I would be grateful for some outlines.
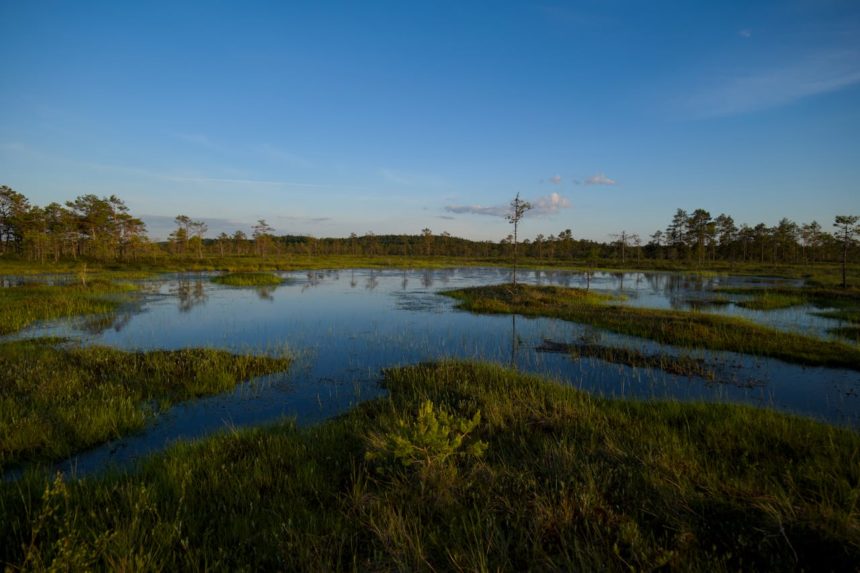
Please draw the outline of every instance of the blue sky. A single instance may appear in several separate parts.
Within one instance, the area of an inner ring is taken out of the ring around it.
[[[53,2],[0,0],[0,180],[41,205],[87,193],[120,195],[157,237],[165,235],[177,213],[209,221],[210,233],[247,227],[264,217],[278,232],[330,236],[367,233],[418,233],[424,227],[472,238],[499,240],[511,231],[498,212],[517,193],[539,205],[522,223],[524,237],[572,229],[575,237],[604,240],[623,229],[645,236],[666,225],[677,207],[730,213],[737,222],[818,221],[828,228],[835,214],[860,212],[860,5],[856,1],[618,2],[607,0],[570,3],[506,2]]]

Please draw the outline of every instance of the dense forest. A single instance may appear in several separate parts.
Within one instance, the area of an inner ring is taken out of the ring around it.
[[[166,241],[151,241],[147,235],[144,222],[131,214],[123,201],[116,196],[100,197],[91,194],[80,196],[61,205],[55,202],[43,207],[31,204],[27,197],[6,186],[0,186],[0,255],[16,256],[39,262],[84,258],[103,260],[133,260],[171,256],[202,258],[206,256],[333,255],[395,255],[418,256],[504,257],[512,255],[514,237],[508,236],[498,242],[468,240],[445,233],[435,234],[428,227],[415,235],[376,235],[372,232],[341,238],[320,238],[292,235],[277,236],[265,220],[259,220],[249,235],[239,229],[233,234],[221,233],[216,237],[207,237],[208,226],[185,215],[175,217],[176,228]],[[856,238],[860,233],[855,216],[837,216],[830,232],[816,221],[800,224],[783,217],[774,227],[764,223],[737,225],[731,216],[724,214],[713,217],[707,210],[699,209],[689,212],[678,208],[666,228],[657,230],[646,239],[620,229],[609,243],[575,239],[570,228],[547,236],[540,234],[519,244],[520,255],[539,260],[588,260],[617,259],[623,262],[663,259],[700,264],[717,261],[813,264],[820,261],[856,260],[858,253]]]

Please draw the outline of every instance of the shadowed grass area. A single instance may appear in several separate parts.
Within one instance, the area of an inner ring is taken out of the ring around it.
[[[801,296],[776,293],[767,291],[757,294],[752,299],[736,302],[738,307],[756,310],[772,310],[788,308],[802,305],[806,303],[806,299]]]
[[[733,405],[611,401],[495,366],[461,363],[444,363],[391,370],[385,374],[390,397],[362,405],[341,418],[301,431],[291,424],[230,433],[175,448],[142,464],[137,471],[78,481],[65,481],[34,473],[0,487],[0,562],[27,569],[270,570],[554,570],[617,571],[666,569],[698,571],[855,570],[860,564],[860,526],[856,509],[860,479],[860,436],[852,431],[770,411]]]
[[[515,313],[527,316],[553,317],[594,326],[618,333],[641,337],[672,345],[730,351],[771,357],[795,363],[848,368],[860,371],[860,349],[845,343],[820,339],[761,326],[744,319],[703,313],[672,310],[638,308],[608,303],[594,294],[578,289],[507,284],[454,290],[441,293],[460,301],[459,308],[478,313]]]
[[[860,326],[853,325],[851,326],[837,327],[829,330],[829,332],[838,336],[851,340],[855,342],[860,343]]]
[[[714,380],[715,372],[707,366],[704,360],[686,356],[673,356],[665,354],[649,354],[636,349],[601,345],[590,343],[560,343],[548,340],[544,340],[542,344],[535,349],[539,352],[569,353],[573,358],[596,358],[606,362],[640,368],[658,369],[671,374],[686,376],[696,376],[709,380]]]
[[[860,309],[856,308],[847,308],[845,309],[839,309],[814,313],[818,316],[840,320],[857,324],[860,324]]]
[[[766,287],[717,287],[717,292],[749,295],[753,295],[752,303],[760,299],[769,299],[775,301],[792,302],[789,306],[808,303],[821,307],[831,307],[842,308],[860,305],[860,288],[853,288],[843,289],[835,287],[819,286],[804,286],[800,287],[782,286],[770,286]],[[778,306],[764,308],[784,308]]]
[[[684,301],[692,308],[698,310],[704,310],[713,307],[724,307],[732,304],[732,302],[729,298],[720,295],[708,298],[691,298]]]
[[[280,285],[283,281],[282,277],[269,273],[236,272],[238,273],[230,273],[214,277],[211,279],[214,283],[231,286],[271,286]]]
[[[287,370],[289,359],[247,355],[234,355],[225,351],[206,349],[187,349],[172,351],[126,352],[104,347],[57,347],[55,339],[36,339],[0,344],[0,450],[0,468],[24,461],[61,459],[86,448],[143,428],[149,418],[159,409],[177,401],[226,391],[237,383],[262,374]]]
[[[59,286],[38,285],[34,284],[0,289],[0,334],[9,334],[22,329],[37,321],[69,317],[78,315],[107,314],[116,310],[125,299],[123,295],[135,291],[136,287],[130,284],[109,282],[104,280],[93,280],[84,285],[78,284]]]

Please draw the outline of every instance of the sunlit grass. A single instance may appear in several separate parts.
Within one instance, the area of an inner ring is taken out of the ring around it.
[[[860,528],[856,506],[860,476],[860,437],[856,432],[762,409],[729,405],[604,400],[539,378],[488,365],[443,363],[390,370],[384,379],[391,396],[361,406],[335,420],[302,430],[287,422],[268,428],[232,432],[176,447],[143,463],[138,470],[79,481],[63,481],[36,472],[0,487],[0,560],[14,568],[194,570],[531,570],[616,571],[668,569],[700,571],[855,570],[860,562]],[[462,442],[446,442],[426,414],[428,401],[432,412],[445,412],[450,424],[469,431]],[[427,459],[379,456],[379,440],[386,435],[407,456],[410,445],[427,443]]]
[[[160,409],[178,401],[227,391],[237,383],[259,375],[288,369],[290,360],[286,358],[231,354],[225,351],[206,349],[187,349],[170,351],[126,352],[104,347],[57,346],[57,339],[38,339],[0,344],[0,451],[0,468],[15,463],[34,460],[55,460],[108,440],[142,429],[150,417]]]
[[[245,272],[236,272],[217,276],[210,279],[215,283],[230,286],[274,286],[282,283],[283,279],[275,274],[259,272],[255,273]]]
[[[803,297],[796,295],[788,295],[766,291],[761,293],[757,293],[753,298],[735,303],[738,307],[754,310],[770,310],[783,309],[802,305],[807,302]]]
[[[634,348],[619,347],[590,343],[561,343],[545,340],[536,350],[540,352],[554,352],[565,353],[576,359],[583,358],[595,358],[605,362],[639,368],[658,369],[671,374],[682,376],[694,376],[710,380],[715,379],[715,372],[704,360],[685,355],[675,356],[662,353],[647,353]]]
[[[123,296],[136,290],[133,285],[126,283],[118,283],[102,280],[90,280],[83,284],[77,283],[61,286],[54,286],[34,284],[5,288],[0,288],[0,334],[8,334],[22,329],[38,321],[90,314],[107,314],[116,310],[128,298]]]
[[[860,371],[860,350],[851,345],[768,328],[744,319],[697,312],[630,307],[597,298],[581,289],[554,287],[496,285],[461,289],[441,293],[459,300],[459,308],[478,313],[515,313],[527,316],[553,317],[594,326],[618,333],[641,337],[662,343],[688,347],[737,352],[771,357],[795,363],[850,368]]]

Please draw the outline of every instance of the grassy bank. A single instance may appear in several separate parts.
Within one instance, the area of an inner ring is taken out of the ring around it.
[[[93,279],[85,284],[78,283],[62,286],[40,285],[36,284],[4,288],[0,288],[0,335],[18,331],[38,321],[82,315],[110,314],[127,300],[127,295],[135,290],[134,285]]]
[[[640,350],[630,348],[609,346],[592,343],[560,343],[545,339],[542,344],[535,349],[539,352],[565,353],[576,359],[583,358],[595,358],[605,362],[639,368],[658,369],[668,373],[683,376],[695,376],[710,380],[715,380],[715,371],[707,365],[704,360],[688,356],[675,356],[664,354],[646,353]]]
[[[225,391],[242,381],[258,375],[285,370],[289,364],[289,359],[232,354],[212,349],[188,349],[173,351],[125,352],[104,347],[56,346],[56,340],[38,339],[0,344],[0,370],[3,374],[0,384],[0,468],[21,462],[60,459],[97,444],[142,429],[150,417],[160,409],[178,401]]]
[[[756,310],[772,310],[788,308],[805,304],[807,300],[803,297],[798,295],[790,295],[775,293],[768,290],[757,294],[753,298],[736,303],[738,307]]]
[[[280,285],[284,280],[275,274],[258,272],[253,273],[249,272],[238,272],[236,273],[229,273],[217,276],[211,279],[214,283],[223,285],[240,287],[253,286],[273,286]]]
[[[771,357],[795,363],[846,368],[860,370],[860,348],[836,341],[824,340],[765,327],[743,319],[695,312],[630,307],[607,300],[585,290],[549,286],[543,287],[508,284],[448,291],[442,293],[460,301],[459,308],[478,313],[515,313],[527,316],[553,317],[594,326],[611,331],[680,346],[737,352]]]
[[[803,304],[812,304],[819,307],[833,307],[841,309],[860,309],[860,289],[856,288],[843,289],[835,287],[813,286],[800,287],[782,286],[754,287],[719,287],[717,292],[748,295],[753,296],[750,300],[739,303],[739,306],[766,310],[776,308],[783,308]]]
[[[13,257],[0,257],[0,275],[27,275],[51,273],[78,274],[84,269],[94,278],[104,277],[141,278],[158,273],[200,271],[254,272],[277,271],[362,268],[450,268],[474,266],[489,267],[508,267],[513,263],[510,258],[494,256],[358,255],[296,255],[249,256],[213,256],[193,257],[160,255],[156,257],[121,262],[71,261],[36,263]],[[631,259],[624,262],[613,259],[543,259],[520,257],[518,264],[520,268],[538,270],[584,270],[614,272],[629,271],[690,273],[708,276],[720,274],[749,275],[802,279],[823,288],[835,288],[841,280],[840,266],[834,263],[808,264],[778,264],[715,262],[700,264],[683,261]],[[848,282],[856,287],[860,284],[860,264],[853,263],[848,265]]]
[[[177,447],[144,463],[137,471],[78,481],[64,481],[34,474],[0,486],[0,562],[27,569],[268,570],[621,570],[667,568],[689,570],[852,570],[860,566],[860,525],[856,508],[860,479],[860,438],[855,432],[764,410],[726,405],[607,401],[559,385],[489,365],[446,363],[393,370],[385,375],[391,397],[362,405],[343,417],[302,431],[289,424],[232,433]]]

